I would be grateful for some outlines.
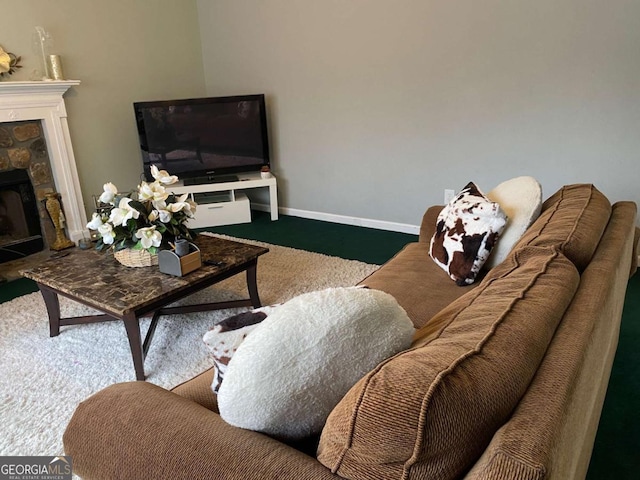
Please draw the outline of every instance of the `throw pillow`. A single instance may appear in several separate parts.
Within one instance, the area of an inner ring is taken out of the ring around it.
[[[447,272],[452,279],[460,286],[472,284],[490,254],[492,249],[505,226],[507,217],[498,204],[489,200],[478,188],[474,183],[470,181],[443,209],[438,216],[435,232],[431,240],[429,254],[436,263]]]
[[[515,244],[541,213],[542,199],[542,187],[536,179],[530,176],[521,176],[503,182],[486,194],[491,201],[498,203],[509,219],[485,265],[489,270],[505,260]]]
[[[242,342],[252,330],[254,330],[257,326],[276,307],[272,306],[259,308],[232,316],[218,323],[207,332],[203,337],[203,341],[210,350],[212,354],[214,366],[214,373],[212,385],[213,392],[217,393],[222,382],[228,364]]]
[[[405,312],[391,295],[374,289],[352,287],[348,288],[332,288],[300,295],[281,305],[254,329],[239,347],[228,365],[224,380],[218,392],[218,406],[221,417],[230,424],[242,428],[259,431],[283,439],[300,439],[320,432],[330,412],[354,384],[381,361],[409,347],[414,331],[413,325]]]

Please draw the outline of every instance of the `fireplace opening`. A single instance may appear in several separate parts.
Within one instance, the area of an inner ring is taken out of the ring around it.
[[[0,263],[15,260],[43,250],[45,245],[41,229],[37,200],[28,174],[25,170],[17,169],[3,172],[0,178]]]

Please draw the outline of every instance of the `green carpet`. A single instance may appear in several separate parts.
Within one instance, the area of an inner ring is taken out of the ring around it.
[[[206,229],[214,232],[244,238],[256,240],[349,259],[357,260],[373,264],[381,264],[387,261],[407,243],[417,241],[417,236],[413,235],[367,228],[337,224],[288,216],[280,216],[278,221],[272,222],[268,213],[252,211],[252,222],[248,224],[242,224]]]
[[[617,480],[636,479],[640,474],[640,347],[640,276],[639,272],[630,279],[627,289],[619,341],[592,455],[587,480]]]
[[[8,301],[20,296],[37,291],[38,291],[37,285],[33,281],[23,278],[9,282],[0,284],[0,303]]]
[[[640,467],[640,456],[637,451],[640,444],[640,415],[637,410],[640,403],[640,339],[640,273],[632,278],[628,286],[623,315],[619,344],[590,464],[587,480],[629,480],[637,478]],[[213,228],[208,231],[281,245],[376,264],[385,263],[406,244],[417,240],[418,236],[336,224],[281,215],[278,221],[272,222],[267,213],[253,211],[253,223]],[[35,284],[29,280],[23,279],[0,285],[0,303],[37,290]]]

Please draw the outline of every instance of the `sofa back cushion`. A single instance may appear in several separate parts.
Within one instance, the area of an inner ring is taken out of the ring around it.
[[[607,198],[594,186],[590,184],[574,184],[563,187],[543,203],[542,212],[538,218],[525,233],[513,249],[524,246],[557,246],[561,252],[575,264],[579,271],[583,271],[590,261],[597,247],[611,215],[611,205]]]
[[[439,327],[436,334],[417,342],[413,348],[381,363],[354,386],[331,413],[323,430],[318,450],[318,460],[338,475],[350,479],[379,479],[458,478],[469,468],[487,446],[495,431],[506,421],[531,382],[557,326],[578,287],[579,275],[574,265],[554,248],[526,247],[515,252],[488,274],[479,286],[445,308],[430,321]]]

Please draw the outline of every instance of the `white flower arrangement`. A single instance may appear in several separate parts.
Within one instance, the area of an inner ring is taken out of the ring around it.
[[[113,248],[115,251],[127,248],[142,250],[155,254],[162,246],[166,247],[177,238],[192,240],[195,235],[186,225],[186,221],[194,216],[197,204],[189,199],[187,193],[179,197],[166,191],[165,186],[172,185],[178,181],[178,177],[151,165],[151,173],[155,181],[151,183],[143,182],[139,185],[136,198],[132,198],[131,194],[121,195],[113,183],[105,183],[99,201],[103,204],[112,205],[99,213],[94,213],[86,228],[98,231],[99,239],[95,249]]]

